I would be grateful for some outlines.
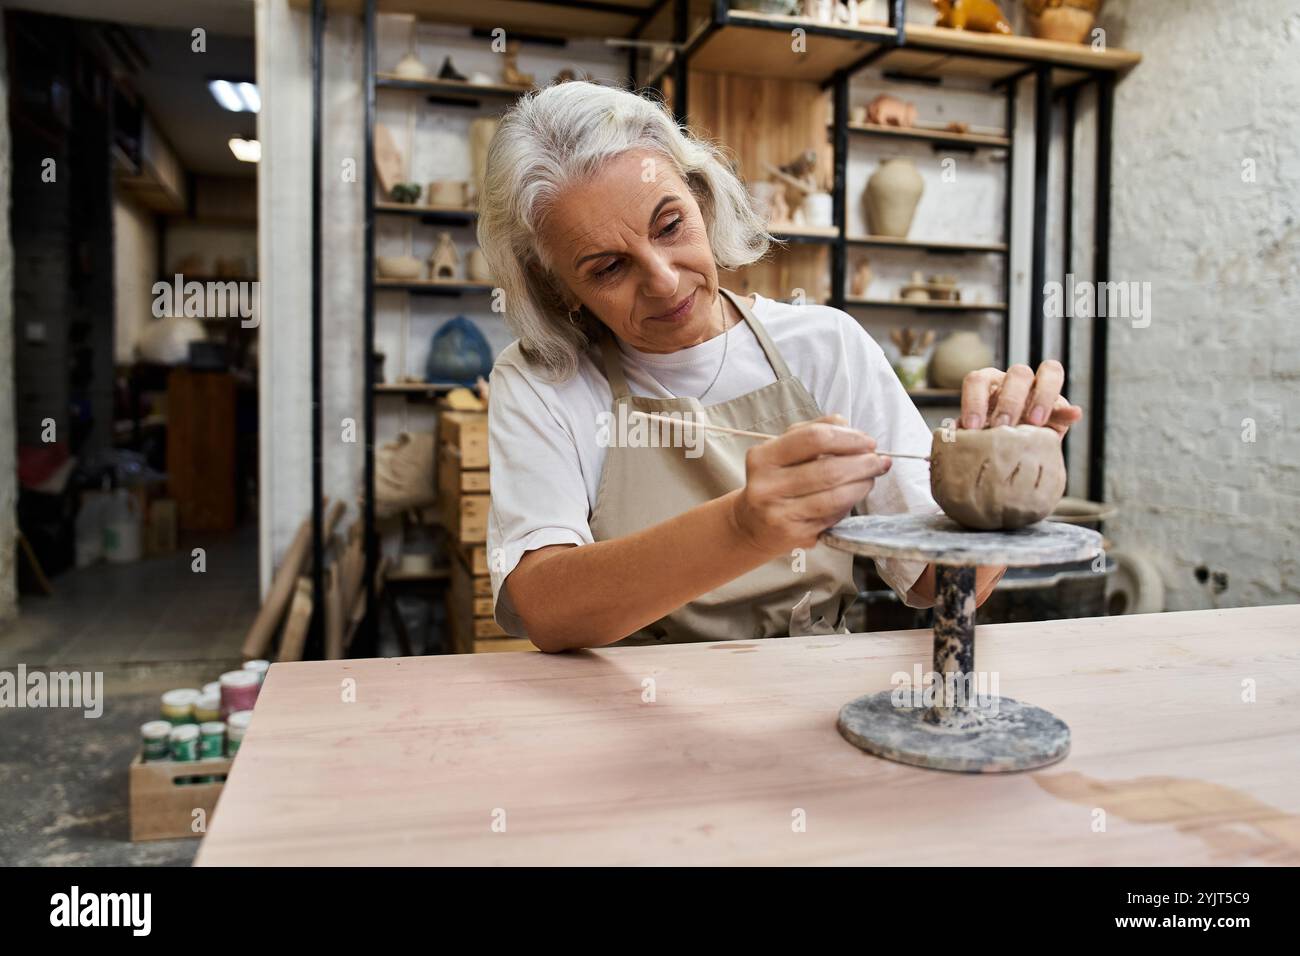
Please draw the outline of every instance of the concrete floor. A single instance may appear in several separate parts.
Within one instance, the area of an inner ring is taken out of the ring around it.
[[[56,577],[54,597],[23,596],[19,620],[0,631],[0,669],[14,673],[21,662],[30,671],[74,670],[103,672],[105,702],[102,717],[87,719],[80,710],[0,708],[0,865],[189,865],[198,849],[197,839],[130,844],[127,769],[139,746],[139,725],[158,716],[159,694],[174,687],[198,687],[240,663],[240,645],[258,607],[256,527],[251,525],[230,536],[187,537],[176,554],[125,565],[100,565]],[[206,572],[191,571],[191,548],[206,549]]]

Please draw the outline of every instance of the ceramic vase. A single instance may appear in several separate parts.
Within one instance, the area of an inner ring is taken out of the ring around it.
[[[895,363],[894,368],[901,382],[909,392],[924,387],[926,383],[927,367],[926,357],[919,355],[901,355]]]
[[[973,331],[955,331],[948,336],[936,347],[929,366],[929,377],[932,387],[948,389],[960,388],[965,375],[972,371],[989,366],[993,360],[993,350]]]
[[[896,158],[884,161],[871,176],[864,194],[865,212],[869,230],[874,235],[904,238],[908,235],[918,203],[924,190],[924,182],[914,163],[908,159]]]

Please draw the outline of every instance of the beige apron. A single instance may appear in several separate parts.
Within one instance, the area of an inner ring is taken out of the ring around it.
[[[648,627],[620,641],[619,645],[737,640],[807,634],[845,632],[842,616],[857,593],[852,576],[852,555],[820,544],[803,552],[781,556],[684,605]],[[696,429],[690,441],[703,443],[703,453],[691,458],[684,447],[624,447],[616,441],[608,447],[590,525],[595,541],[617,538],[661,522],[744,485],[746,452],[757,439]],[[617,423],[620,407],[659,414],[690,412],[689,418],[734,428],[780,435],[790,425],[820,417],[822,413],[802,383],[792,375],[766,331],[743,301],[726,289],[721,290],[745,318],[778,378],[775,382],[724,403],[705,406],[692,397],[657,399],[631,395],[624,375],[619,347],[608,331],[600,337],[605,370],[613,395],[612,413]],[[659,428],[656,423],[640,420],[646,427]],[[653,582],[654,569],[648,569],[647,582]],[[675,429],[662,426],[665,438]]]

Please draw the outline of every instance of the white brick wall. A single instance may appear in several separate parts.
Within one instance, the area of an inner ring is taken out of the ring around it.
[[[1112,279],[1152,282],[1153,320],[1144,330],[1114,319],[1110,329],[1106,495],[1123,509],[1106,530],[1119,546],[1147,551],[1160,563],[1170,609],[1300,602],[1300,209],[1300,11],[1293,0],[1259,0],[1227,6],[1170,0],[1112,0],[1103,18],[1112,43],[1143,52],[1143,63],[1117,87],[1112,202]],[[1217,596],[1193,574],[1198,565],[1228,575],[1228,589]],[[1243,419],[1255,421],[1256,442],[1243,442]],[[1254,160],[1256,182],[1243,182],[1243,160]]]

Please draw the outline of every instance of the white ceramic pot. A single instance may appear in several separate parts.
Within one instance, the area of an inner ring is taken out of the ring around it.
[[[925,357],[920,355],[901,355],[894,366],[896,373],[905,388],[909,391],[924,387],[926,383],[927,367],[927,361]]]
[[[404,78],[413,79],[419,79],[426,78],[428,73],[427,67],[412,53],[408,53],[399,61],[394,70],[395,74]]]
[[[829,193],[821,192],[814,192],[807,195],[802,206],[806,225],[810,227],[829,227],[833,225],[833,202],[832,197]]]

